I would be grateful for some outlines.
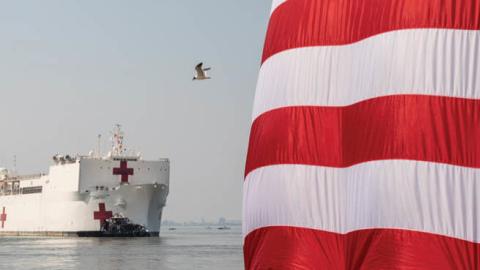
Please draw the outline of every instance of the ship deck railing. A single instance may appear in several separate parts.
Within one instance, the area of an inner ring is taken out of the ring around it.
[[[48,174],[42,173],[37,173],[39,174],[22,175],[16,176],[12,176],[5,178],[7,179],[0,180],[0,183],[5,182],[23,181],[28,180],[37,179],[47,175]]]

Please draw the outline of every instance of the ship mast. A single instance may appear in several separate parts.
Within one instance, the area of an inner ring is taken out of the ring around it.
[[[112,132],[112,138],[111,136],[112,146],[112,155],[115,156],[123,156],[125,152],[124,144],[123,139],[124,141],[124,133],[121,129],[121,125],[120,124],[116,124]]]
[[[16,174],[17,172],[17,159],[15,154],[13,157],[13,173]]]

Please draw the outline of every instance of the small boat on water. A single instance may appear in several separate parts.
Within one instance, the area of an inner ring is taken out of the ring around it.
[[[101,226],[101,230],[98,236],[103,237],[145,237],[150,236],[148,231],[145,226],[137,224],[131,222],[129,218],[117,215],[104,221]]]

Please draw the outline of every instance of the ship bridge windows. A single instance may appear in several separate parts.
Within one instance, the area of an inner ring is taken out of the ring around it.
[[[25,187],[21,188],[20,186],[20,182],[18,181],[14,181],[10,182],[4,182],[0,183],[0,196],[18,195],[25,194],[30,194],[41,193],[43,188],[42,186],[37,186]]]
[[[32,187],[25,187],[21,189],[21,194],[29,194],[42,193],[42,191],[43,187],[41,186],[34,186]]]

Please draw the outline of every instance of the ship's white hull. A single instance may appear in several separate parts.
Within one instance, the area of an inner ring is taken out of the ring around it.
[[[0,221],[0,235],[19,235],[92,236],[99,235],[101,220],[95,218],[95,213],[101,212],[99,205],[104,204],[106,213],[111,212],[112,215],[118,214],[129,218],[133,223],[145,226],[150,235],[158,235],[163,207],[164,207],[168,191],[166,185],[150,184],[144,185],[122,185],[115,190],[94,192],[87,194],[82,194],[74,192],[60,193],[55,195],[46,193],[9,196],[0,196],[0,216],[5,211],[5,219],[1,228],[2,221]]]

